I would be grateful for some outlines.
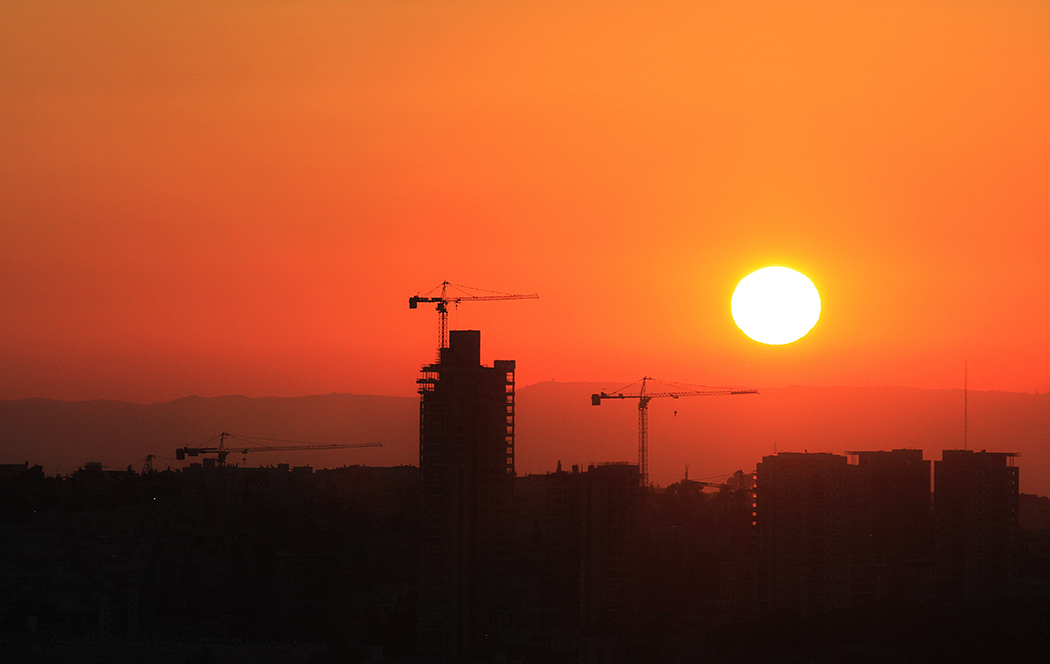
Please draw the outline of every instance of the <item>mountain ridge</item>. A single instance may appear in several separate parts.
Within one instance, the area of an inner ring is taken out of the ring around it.
[[[68,401],[38,398],[0,401],[0,463],[40,463],[49,474],[66,474],[88,461],[99,461],[113,468],[140,467],[147,453],[176,468],[174,448],[199,444],[226,430],[241,435],[321,443],[383,442],[383,448],[250,455],[230,460],[255,465],[282,463],[328,467],[343,465],[414,465],[418,463],[418,398],[369,394],[331,393],[291,397],[189,396],[148,404],[111,400]],[[652,480],[665,485],[682,477],[688,464],[691,478],[716,477],[739,470],[750,471],[761,458],[776,451],[825,451],[837,453],[858,449],[922,448],[928,459],[939,459],[941,450],[963,447],[963,390],[880,386],[797,387],[759,388],[760,394],[653,400],[649,407],[649,457]],[[599,407],[591,406],[590,395],[616,383],[546,381],[517,388],[516,458],[518,474],[552,471],[560,460],[565,466],[637,459],[637,408],[633,403],[605,402]],[[969,390],[968,448],[1020,453],[1022,491],[1050,494],[1050,394]]]

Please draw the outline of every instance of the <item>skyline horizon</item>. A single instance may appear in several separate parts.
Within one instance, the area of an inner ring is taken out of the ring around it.
[[[970,391],[967,423],[964,419],[962,391],[880,386],[831,388],[796,386],[761,390],[758,395],[653,401],[650,407],[650,467],[654,481],[666,485],[682,477],[687,464],[693,479],[750,470],[759,459],[778,452],[825,452],[840,454],[852,450],[922,449],[928,458],[937,459],[948,448],[1020,453],[1024,490],[1050,496],[1050,457],[1046,452],[1045,430],[1050,421],[1050,395]],[[234,395],[208,396],[196,395],[150,404],[104,400],[76,402],[40,399],[0,401],[7,424],[3,456],[10,462],[35,461],[51,471],[71,471],[88,460],[101,460],[114,467],[139,466],[147,452],[166,459],[174,448],[197,445],[224,430],[238,435],[300,441],[313,444],[383,442],[384,448],[366,451],[280,454],[273,461],[328,467],[359,463],[382,466],[418,464],[419,395],[330,394],[287,397]],[[591,396],[609,384],[544,382],[518,387],[519,472],[542,473],[563,465],[618,461],[638,461],[637,404],[612,402],[595,408]]]
[[[252,393],[241,391],[208,393],[190,392],[148,400],[102,396],[71,398],[41,395],[13,396],[0,396],[0,401],[48,400],[72,403],[95,401],[109,401],[145,405],[167,403],[181,399],[197,397],[204,398],[241,397],[252,399],[278,398],[289,399],[333,395],[346,395],[392,397],[415,397],[419,393],[414,389],[406,393],[338,390],[291,393]],[[774,385],[706,384],[682,383],[697,387],[724,388],[753,388],[759,390],[774,390],[795,388],[832,389],[895,389],[929,391],[952,391],[982,393],[998,393],[1039,396],[1050,395],[1050,390],[1024,390],[990,389],[968,387],[935,387],[901,384],[882,383],[861,385],[841,384],[816,384],[794,383]],[[602,389],[617,390],[609,385],[630,386],[640,381],[641,377],[632,382],[582,379],[578,380],[559,380],[553,378],[526,383],[520,387],[530,387],[550,383],[562,385],[584,384],[592,386],[602,385]],[[649,378],[658,382],[670,382],[657,378]]]

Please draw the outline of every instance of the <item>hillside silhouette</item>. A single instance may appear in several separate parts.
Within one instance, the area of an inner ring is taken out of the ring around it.
[[[176,462],[174,451],[177,447],[201,445],[224,431],[240,435],[315,443],[383,442],[383,448],[299,452],[251,453],[245,457],[232,454],[227,462],[253,466],[283,463],[329,467],[348,465],[392,466],[418,464],[418,408],[415,399],[368,395],[332,394],[289,398],[229,396],[207,398],[195,396],[149,405],[104,400],[77,402],[36,399],[0,402],[0,459],[6,463],[27,462],[43,465],[48,474],[71,472],[88,461],[98,461],[111,468],[122,469],[130,464],[139,471],[147,454],[156,454],[155,468],[180,467],[194,460]]]
[[[230,461],[253,466],[286,463],[318,467],[414,465],[418,463],[418,400],[414,397],[334,394],[291,398],[191,397],[150,405],[111,401],[68,402],[38,399],[0,401],[0,462],[42,464],[48,473],[69,473],[88,461],[99,461],[112,468],[141,467],[146,454],[156,454],[158,467],[183,465],[173,460],[175,447],[201,444],[222,432],[316,443],[383,442],[383,448],[303,452],[259,453],[230,457]],[[754,467],[763,456],[778,451],[829,451],[905,448],[923,448],[926,458],[939,459],[941,450],[963,447],[963,391],[888,387],[788,387],[761,389],[760,395],[655,399],[650,405],[650,474],[656,483],[666,485],[681,479],[688,464],[690,479],[713,478]],[[590,406],[590,393],[618,388],[622,383],[541,383],[518,388],[517,471],[522,474],[552,471],[560,460],[564,465],[637,460],[637,409],[633,400]],[[1021,452],[1021,491],[1050,495],[1050,394],[969,391],[969,449]]]
[[[764,455],[787,451],[834,452],[902,448],[924,449],[926,458],[939,459],[942,450],[963,447],[963,390],[935,390],[895,387],[795,387],[761,388],[758,395],[653,399],[649,406],[649,459],[651,476],[656,483],[666,485],[682,478],[688,463],[690,479],[721,476],[741,469],[749,472]],[[635,401],[605,402],[599,407],[590,406],[590,393],[617,388],[625,383],[540,383],[518,390],[518,469],[552,469],[560,458],[564,464],[612,460],[635,461],[637,457],[637,410]],[[1050,488],[1050,394],[969,391],[968,448],[1020,452],[1021,490],[1046,495]]]

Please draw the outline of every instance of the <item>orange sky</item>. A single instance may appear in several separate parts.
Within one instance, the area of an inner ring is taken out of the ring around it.
[[[504,291],[541,293],[538,301],[464,304],[452,317],[453,327],[483,329],[483,359],[518,359],[518,381],[635,380],[643,375],[707,385],[889,385],[959,387],[967,359],[971,389],[1050,390],[1050,5],[1042,2],[642,2],[176,1],[76,2],[9,0],[0,9],[0,398],[165,400],[189,394],[295,395],[340,392],[410,395],[419,366],[433,358],[437,317],[432,308],[409,311],[407,298],[445,281]],[[733,286],[750,271],[774,263],[807,273],[823,294],[824,316],[808,337],[788,347],[763,347],[737,331],[728,311]]]

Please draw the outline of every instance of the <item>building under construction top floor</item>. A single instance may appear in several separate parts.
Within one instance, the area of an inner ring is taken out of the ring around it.
[[[514,361],[496,360],[491,368],[480,365],[480,331],[451,331],[449,347],[440,349],[440,362],[424,367],[418,383],[420,396],[420,486],[421,496],[419,616],[419,653],[439,661],[468,661],[485,657],[492,647],[487,641],[505,593],[500,591],[501,566],[507,558],[510,504],[514,471]]]

